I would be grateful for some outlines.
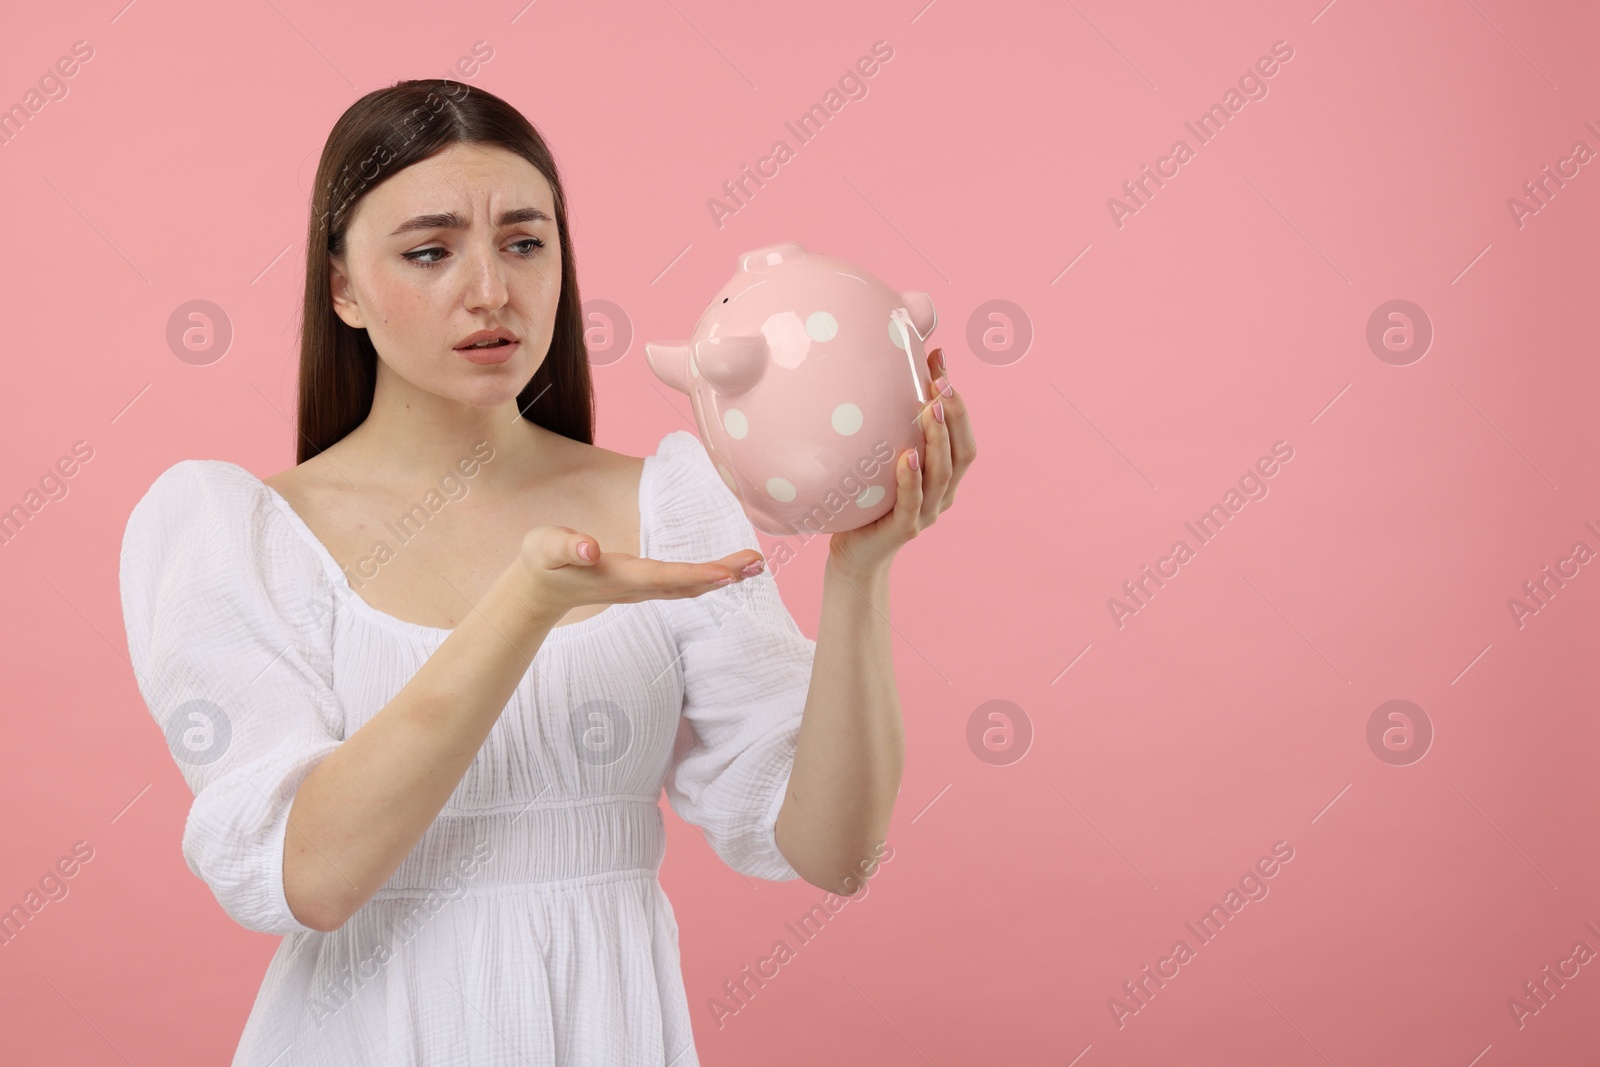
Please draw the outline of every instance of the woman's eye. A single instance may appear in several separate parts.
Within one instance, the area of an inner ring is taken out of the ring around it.
[[[438,266],[439,260],[424,260],[419,257],[433,253],[443,253],[445,250],[441,248],[427,248],[403,254],[403,258],[425,267]]]
[[[403,258],[425,268],[431,268],[440,265],[443,256],[448,254],[447,250],[439,247],[430,247],[402,254]],[[530,237],[515,241],[511,247],[531,245],[528,250],[516,253],[525,258],[530,258],[546,245],[542,239]],[[425,259],[421,257],[439,253],[442,258],[436,259]]]

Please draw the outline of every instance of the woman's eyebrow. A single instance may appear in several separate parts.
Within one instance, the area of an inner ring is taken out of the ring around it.
[[[406,221],[390,235],[394,236],[415,230],[444,229],[467,229],[467,222],[459,213],[451,212],[418,215]],[[525,207],[505,211],[500,217],[498,227],[505,227],[525,222],[553,222],[549,215],[537,208]]]

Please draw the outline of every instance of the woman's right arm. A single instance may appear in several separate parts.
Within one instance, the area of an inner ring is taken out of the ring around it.
[[[597,555],[594,539],[563,527],[542,527],[528,534],[521,553],[395,697],[324,759],[302,780],[290,809],[283,858],[284,895],[294,916],[307,926],[326,932],[339,928],[388,880],[438,815],[466,773],[551,629],[574,605],[697,596],[749,561],[746,552],[708,563],[671,563],[608,553],[592,564],[577,554],[577,545],[586,540]]]

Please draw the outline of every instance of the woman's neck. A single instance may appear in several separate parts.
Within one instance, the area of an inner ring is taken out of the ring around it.
[[[549,433],[522,417],[515,398],[490,408],[448,399],[407,385],[385,388],[382,372],[369,416],[339,443],[341,454],[334,464],[355,466],[367,483],[402,489],[435,482],[445,473],[458,470],[463,462],[484,462],[486,454],[495,458],[478,476],[478,485],[491,491],[524,485],[555,461]]]

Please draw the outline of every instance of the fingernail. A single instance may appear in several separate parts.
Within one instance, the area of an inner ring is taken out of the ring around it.
[[[732,575],[718,580],[712,584],[716,586],[720,586],[728,584],[736,580]]]
[[[934,349],[934,354],[936,355],[941,374],[944,374],[946,370],[946,366],[941,347]]]
[[[592,561],[592,551],[588,541],[580,542],[577,551],[581,558],[587,562]]]
[[[944,411],[942,401],[936,401],[934,407],[934,414],[937,421],[942,424],[945,420]]]
[[[752,577],[762,572],[764,568],[764,561],[759,559],[747,565],[741,572],[744,577]]]
[[[946,397],[953,396],[953,390],[949,384],[947,377],[942,376],[933,383],[934,391]]]
[[[911,471],[916,472],[920,470],[920,460],[918,454],[914,448],[909,454],[908,461]]]

